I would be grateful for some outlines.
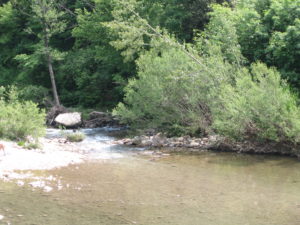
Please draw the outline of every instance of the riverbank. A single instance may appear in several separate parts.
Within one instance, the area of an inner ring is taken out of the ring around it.
[[[84,156],[78,153],[76,144],[70,143],[65,144],[63,139],[51,139],[41,138],[39,141],[40,145],[40,149],[34,149],[30,150],[20,147],[17,143],[9,141],[0,141],[5,147],[5,151],[0,153],[0,179],[6,181],[16,181],[16,183],[22,185],[23,182],[21,180],[30,178],[34,180],[41,180],[32,173],[23,173],[23,171],[46,170],[68,166],[68,165],[80,163],[84,161]],[[41,189],[45,187],[40,185],[41,182],[38,183],[33,183],[32,187],[33,186],[41,186]]]
[[[218,135],[211,135],[201,138],[197,138],[188,136],[167,138],[165,134],[159,133],[155,134],[155,130],[151,130],[150,135],[142,135],[131,138],[126,138],[113,142],[113,144],[130,146],[158,148],[170,148],[171,151],[178,151],[178,149],[191,152],[207,150],[222,152],[253,153],[254,154],[276,154],[300,157],[300,146],[289,142],[277,142],[264,139],[264,141],[257,141],[257,139],[242,141],[237,141]],[[88,114],[88,120],[84,120],[80,119],[78,123],[82,128],[93,128],[107,126],[120,126],[119,120],[108,113],[93,111]],[[72,118],[72,113],[64,113],[69,111],[64,108],[54,108],[48,112],[47,121],[52,117],[51,121],[55,121],[55,117],[59,115],[65,115],[68,119]],[[81,115],[81,112],[76,114]],[[51,126],[51,123],[47,124]]]
[[[194,153],[208,151],[245,153],[266,154],[276,154],[294,156],[300,157],[297,152],[297,148],[287,144],[286,145],[273,143],[235,142],[220,136],[216,135],[203,138],[196,138],[188,136],[168,138],[161,133],[154,135],[144,136],[137,136],[133,138],[115,139],[115,137],[103,136],[99,139],[95,135],[101,134],[101,129],[88,129],[84,132],[89,132],[87,139],[84,143],[76,143],[68,142],[66,138],[60,137],[59,131],[50,129],[48,132],[48,137],[40,139],[41,149],[28,150],[17,145],[17,143],[6,141],[0,141],[5,147],[5,153],[0,150],[0,179],[6,181],[14,181],[18,184],[22,184],[22,180],[27,179],[42,180],[27,171],[40,171],[51,170],[56,168],[65,167],[72,164],[79,164],[91,158],[106,159],[121,157],[119,153],[115,153],[109,152],[111,147],[117,149],[123,146],[141,147],[145,150],[151,151],[142,151],[137,154],[148,155],[150,161],[167,156],[172,152],[189,152]],[[109,135],[109,129],[103,129]],[[38,185],[45,184],[40,182]],[[118,133],[114,133],[116,136]]]
[[[0,143],[5,146],[5,152],[0,151],[0,180],[7,182],[14,183],[20,186],[28,186],[28,185],[34,189],[39,189],[48,192],[52,190],[59,190],[63,188],[61,185],[60,178],[47,175],[49,171],[74,165],[75,168],[86,162],[97,160],[105,160],[122,158],[124,156],[117,152],[111,152],[111,148],[117,148],[119,147],[110,143],[115,139],[112,134],[120,129],[108,128],[96,128],[94,129],[84,129],[80,131],[85,134],[85,139],[81,142],[69,142],[66,137],[68,133],[73,133],[73,130],[66,130],[62,131],[58,129],[48,129],[45,137],[39,139],[39,149],[26,149],[11,141],[6,141],[0,140]]]
[[[270,141],[266,142],[248,141],[234,141],[230,139],[217,135],[211,135],[207,137],[199,138],[192,137],[188,136],[179,137],[175,137],[167,138],[163,133],[159,133],[154,135],[145,135],[137,136],[133,138],[127,138],[119,140],[114,142],[116,144],[131,146],[154,148],[168,148],[172,151],[188,151],[192,152],[199,151],[206,151],[208,150],[222,152],[252,153],[257,154],[275,154],[292,156],[300,158],[300,146],[297,146],[290,143],[279,143]]]

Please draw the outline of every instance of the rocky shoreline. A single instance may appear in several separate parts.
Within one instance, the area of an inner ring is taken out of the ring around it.
[[[24,180],[28,181],[28,185],[35,189],[36,188],[42,189],[43,191],[48,192],[53,189],[47,184],[55,179],[53,178],[43,177],[37,176],[31,172],[27,171],[46,170],[50,170],[56,168],[68,166],[68,165],[82,163],[85,159],[83,154],[78,153],[78,148],[76,145],[65,140],[56,138],[52,139],[41,138],[39,142],[42,148],[38,149],[34,149],[30,150],[20,147],[17,143],[8,141],[0,141],[5,147],[5,152],[0,152],[0,180],[7,182],[13,182],[20,186],[24,186],[25,184]],[[59,187],[58,183],[57,187]]]
[[[160,148],[170,149],[173,151],[189,151],[193,152],[198,151],[209,151],[207,150],[222,152],[252,153],[257,154],[275,154],[284,155],[295,156],[300,158],[300,151],[299,146],[294,145],[290,143],[263,142],[247,141],[240,142],[234,141],[224,137],[217,135],[211,135],[207,137],[199,138],[192,137],[188,136],[178,137],[173,137],[169,138],[160,133],[153,135],[146,136],[148,135],[137,136],[133,138],[127,138],[119,140],[113,143],[122,145],[153,148],[155,149]]]
[[[48,127],[52,127],[57,128],[61,127],[61,126],[69,129],[88,128],[93,128],[109,126],[111,127],[120,126],[118,119],[114,117],[111,113],[95,111],[90,112],[88,116],[88,118],[84,119],[82,118],[82,114],[79,112],[72,112],[68,109],[62,106],[55,106],[50,109],[47,114],[46,119],[46,123]]]
[[[20,186],[24,185],[24,180],[31,180],[27,183],[34,188],[39,188],[46,192],[51,191],[50,181],[56,181],[46,177],[38,177],[31,173],[25,171],[44,170],[49,170],[83,162],[87,159],[85,153],[76,143],[69,142],[66,138],[40,138],[41,149],[28,150],[17,145],[17,143],[5,141],[0,141],[5,147],[5,153],[0,151],[0,180],[14,182]],[[172,152],[197,152],[210,151],[263,154],[276,154],[294,156],[300,157],[299,150],[299,146],[293,146],[288,143],[256,143],[252,141],[236,142],[217,135],[213,135],[201,138],[197,138],[188,136],[178,137],[168,137],[162,133],[158,133],[154,135],[145,135],[111,141],[108,142],[109,145],[124,145],[128,146],[141,147],[146,150],[138,154],[151,156],[151,160],[167,156]],[[55,188],[60,189],[61,187],[58,179]]]

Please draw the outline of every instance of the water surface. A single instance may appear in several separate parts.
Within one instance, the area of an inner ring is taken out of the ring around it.
[[[33,190],[27,185],[20,187],[11,183],[0,183],[0,215],[6,216],[0,223],[5,224],[29,225],[33,224],[66,225],[110,225],[127,224],[162,225],[166,224],[177,225],[300,225],[300,164],[297,159],[282,157],[245,155],[229,153],[172,154],[159,157],[149,154],[142,154],[143,150],[110,145],[114,135],[113,131],[100,129],[84,131],[88,137],[81,145],[82,151],[90,157],[85,163],[45,172],[33,171],[45,177],[54,176],[54,180],[49,183],[54,189],[50,194],[38,189]]]

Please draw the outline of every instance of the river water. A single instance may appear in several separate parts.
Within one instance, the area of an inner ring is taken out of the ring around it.
[[[108,142],[114,139],[115,133],[114,129],[95,129],[93,130],[84,130],[87,136],[86,140],[80,144],[80,151],[88,157],[84,163],[63,168],[47,171],[30,171],[41,176],[55,178],[47,182],[54,188],[52,192],[47,192],[25,185],[21,187],[13,183],[6,183],[0,182],[0,215],[4,216],[0,224],[33,225],[117,225],[126,224],[163,225],[167,224],[174,225],[300,225],[300,163],[298,159],[275,156],[258,156],[229,153],[221,153],[205,152],[197,154],[182,154],[174,153],[159,156],[143,149],[137,149],[113,145]],[[55,130],[48,130],[48,138],[58,136],[59,132]]]

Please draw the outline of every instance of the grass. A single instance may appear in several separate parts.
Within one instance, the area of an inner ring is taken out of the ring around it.
[[[69,135],[68,133],[66,137],[68,141],[73,142],[80,142],[84,140],[85,139],[85,135],[82,133],[70,133]]]
[[[37,142],[30,142],[30,143],[23,141],[19,141],[17,144],[21,147],[22,147],[29,150],[33,149],[37,149],[41,148],[40,144]]]

